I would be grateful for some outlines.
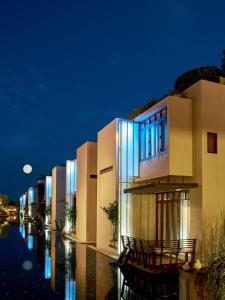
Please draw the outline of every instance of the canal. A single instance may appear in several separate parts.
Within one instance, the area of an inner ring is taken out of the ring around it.
[[[38,231],[32,223],[26,224],[10,224],[5,221],[0,221],[0,299],[66,299],[70,300],[79,299],[95,299],[99,300],[108,299],[171,299],[194,300],[204,299],[203,294],[200,288],[196,287],[195,280],[188,274],[177,274],[155,278],[150,277],[137,270],[118,269],[113,259],[94,250],[86,245],[63,239],[56,231]]]

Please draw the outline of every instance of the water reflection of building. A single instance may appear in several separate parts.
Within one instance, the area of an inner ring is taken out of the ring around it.
[[[180,274],[179,287],[179,299],[186,300],[192,300],[192,299],[196,300],[209,299],[209,291],[206,284],[207,280],[207,276],[204,276],[204,274],[195,274],[187,272],[181,272]]]
[[[131,268],[123,267],[121,271],[123,275],[122,281],[120,284],[121,287],[120,292],[120,299],[128,300],[131,299],[175,299],[184,299],[179,297],[179,273],[163,274],[151,274],[139,269],[135,268]]]
[[[68,300],[91,298],[96,299],[105,299],[105,295],[111,295],[117,293],[117,277],[113,276],[113,268],[109,267],[109,262],[113,260],[99,253],[83,244],[78,243],[74,243],[68,240],[63,240],[60,234],[55,231],[37,231],[36,226],[30,223],[20,223],[19,229],[28,249],[31,251],[42,270],[43,277],[49,282],[53,291]],[[108,299],[118,299],[114,297]],[[117,275],[117,269],[114,274]]]
[[[27,239],[27,246],[29,250],[33,250],[34,246],[34,237],[32,233],[32,224],[30,223],[29,222],[27,227],[28,229],[27,234],[28,232]]]
[[[65,263],[64,265],[65,257],[65,248],[60,235],[55,231],[51,231],[51,287],[55,293],[56,292],[64,291],[65,287]]]
[[[116,299],[118,298],[114,295],[116,294],[117,296],[117,268],[115,269],[109,265],[109,261],[113,261],[108,257],[104,255],[103,255],[98,252],[96,252],[96,299]],[[107,298],[106,295],[112,295],[113,292],[114,296],[115,297]]]
[[[50,231],[46,230],[45,233],[45,279],[50,279],[51,277],[51,235]]]
[[[0,238],[6,238],[8,235],[8,230],[9,224],[8,222],[4,220],[0,220]]]
[[[25,215],[26,211],[26,194],[24,194],[19,198],[20,208],[20,223],[22,218],[23,219]]]
[[[67,240],[65,240],[65,299],[68,300],[72,300],[76,299],[76,290],[75,273],[75,269],[76,261],[75,250],[73,246],[72,248],[71,242]]]
[[[17,205],[15,204],[10,204],[6,207],[6,211],[9,216],[16,216],[17,214]]]
[[[20,221],[19,230],[21,235],[24,240],[25,238],[25,227],[23,223],[21,222]]]
[[[35,193],[34,193],[35,191],[33,187],[30,187],[28,190],[28,216],[31,217],[32,217],[36,216],[37,212],[37,206],[35,202],[35,198],[34,197]]]

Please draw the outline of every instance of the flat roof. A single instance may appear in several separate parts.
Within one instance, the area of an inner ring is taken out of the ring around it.
[[[168,192],[185,190],[198,187],[198,184],[196,183],[159,183],[151,182],[153,183],[149,183],[142,185],[137,186],[130,188],[124,189],[124,193],[140,194],[143,193],[149,194],[149,193],[153,194],[154,193]]]

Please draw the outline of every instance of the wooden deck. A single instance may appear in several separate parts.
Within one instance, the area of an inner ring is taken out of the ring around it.
[[[194,266],[195,257],[196,241],[195,239],[169,240],[151,241],[153,240],[142,240],[137,238],[125,236],[120,236],[123,244],[123,250],[120,255],[118,262],[120,265],[124,265],[128,264],[151,273],[177,272],[180,269],[182,265],[188,262],[190,266]]]

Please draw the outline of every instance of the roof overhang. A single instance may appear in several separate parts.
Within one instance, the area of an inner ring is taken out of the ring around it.
[[[124,189],[124,193],[141,194],[150,194],[166,192],[178,191],[191,189],[193,188],[197,188],[199,184],[195,183],[159,183],[151,182],[153,183],[148,183],[144,185],[141,185],[130,188]]]

